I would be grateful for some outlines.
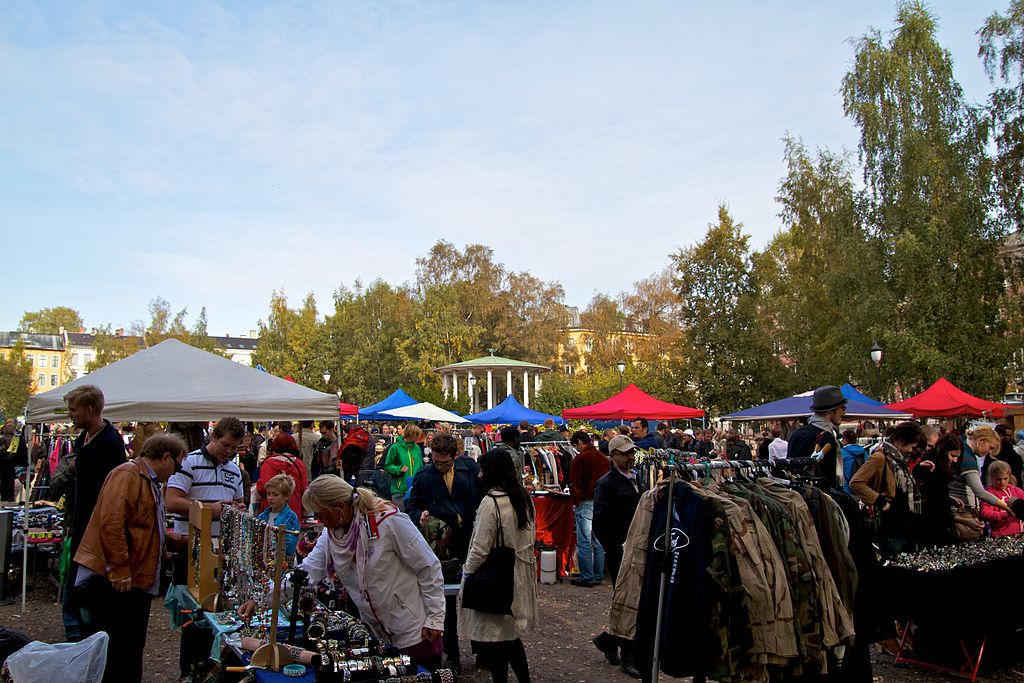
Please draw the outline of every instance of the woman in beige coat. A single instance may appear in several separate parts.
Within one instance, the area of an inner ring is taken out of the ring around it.
[[[486,493],[478,509],[464,571],[465,576],[471,574],[481,566],[496,543],[500,527],[505,545],[516,549],[512,615],[491,614],[461,607],[459,631],[469,636],[478,665],[491,673],[493,681],[500,683],[508,680],[509,665],[521,683],[530,681],[527,659],[521,636],[534,628],[537,614],[536,567],[534,548],[536,525],[533,504],[507,451],[494,448],[479,458],[481,487]]]

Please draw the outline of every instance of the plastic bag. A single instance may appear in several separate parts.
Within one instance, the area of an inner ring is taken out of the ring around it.
[[[6,664],[14,683],[31,683],[35,681],[89,683],[99,683],[103,677],[106,661],[109,637],[105,632],[99,632],[77,643],[64,643],[50,644],[39,641],[33,641],[8,657]]]

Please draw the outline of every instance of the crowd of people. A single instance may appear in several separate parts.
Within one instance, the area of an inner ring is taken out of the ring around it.
[[[790,458],[814,458],[821,485],[844,489],[858,500],[873,523],[883,555],[981,537],[1021,534],[1024,492],[1019,486],[1024,465],[1024,433],[981,425],[964,434],[914,422],[893,424],[881,435],[870,422],[851,428],[845,420],[846,400],[835,386],[816,390],[810,419],[784,437],[781,423],[749,442],[736,430],[676,428],[640,417],[600,433],[524,423],[493,431],[478,425],[464,432],[447,425],[343,425],[330,421],[250,425],[228,416],[211,425],[173,424],[161,430],[143,424],[122,433],[103,417],[104,397],[97,387],[85,385],[67,393],[68,416],[79,432],[71,452],[58,462],[50,481],[52,495],[64,497],[70,564],[61,606],[67,641],[76,641],[103,629],[109,636],[107,680],[140,680],[149,606],[167,569],[183,584],[189,508],[197,500],[212,508],[214,537],[224,508],[248,509],[269,523],[298,532],[314,518],[323,528],[319,534],[289,536],[285,554],[316,581],[333,571],[357,614],[378,636],[429,669],[460,666],[459,637],[468,639],[478,664],[497,681],[507,680],[509,668],[521,682],[531,678],[523,637],[537,621],[536,512],[523,474],[529,467],[519,443],[568,442],[576,454],[561,477],[573,507],[576,541],[574,588],[591,588],[644,568],[631,566],[630,527],[647,484],[634,467],[638,451],[666,448],[700,459],[785,461]],[[480,569],[497,546],[510,548],[514,557],[514,598],[507,614],[461,606],[462,593],[445,595],[444,585],[460,584]],[[593,640],[608,662],[636,678],[632,641],[608,630]],[[182,629],[180,672],[185,678],[194,660],[209,653],[209,643],[198,629]],[[18,454],[17,431],[6,424],[0,432],[0,453]],[[11,485],[0,460],[0,490]],[[613,603],[608,618],[613,624],[622,605]],[[241,615],[252,614],[252,602],[240,606]]]

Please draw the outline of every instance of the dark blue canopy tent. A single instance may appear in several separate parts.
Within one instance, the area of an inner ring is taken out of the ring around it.
[[[532,424],[539,424],[548,419],[553,419],[558,425],[565,422],[560,416],[546,414],[527,408],[520,403],[510,394],[506,399],[492,409],[474,414],[466,415],[464,418],[475,424],[516,424],[525,419]]]
[[[775,401],[724,416],[723,420],[746,421],[788,419],[806,418],[812,413],[811,406],[814,394],[810,392],[805,395],[799,395]],[[912,416],[908,413],[903,413],[875,405],[850,400],[847,405],[847,416],[851,418],[890,419],[894,420],[908,419]]]
[[[883,403],[867,396],[861,392],[849,383],[844,383],[840,388],[842,394],[849,400],[868,405],[883,406]]]
[[[385,420],[396,421],[402,421],[409,418],[394,417],[386,414],[387,411],[417,404],[418,402],[401,389],[398,389],[389,396],[378,403],[359,409],[359,420],[381,421]]]

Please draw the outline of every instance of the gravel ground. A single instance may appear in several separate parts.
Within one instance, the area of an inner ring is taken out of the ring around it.
[[[532,679],[541,683],[569,683],[629,681],[633,680],[605,662],[603,657],[589,642],[602,628],[612,590],[608,584],[592,589],[578,588],[566,583],[539,586],[541,620],[538,630],[525,639]],[[0,624],[21,630],[33,638],[49,642],[60,642],[63,636],[59,607],[55,602],[56,595],[42,577],[32,580],[26,612],[22,615],[20,599],[13,605],[0,607]],[[160,599],[153,603],[146,648],[144,681],[155,683],[173,682],[177,675],[178,633],[168,629],[168,615]],[[889,683],[955,681],[964,679],[905,666],[895,667],[891,656],[876,653],[873,657],[876,676]],[[1020,653],[1021,662],[987,674],[977,680],[1003,682],[1024,680],[1024,653]],[[465,665],[462,680],[468,683],[483,683],[490,680],[488,674],[472,669],[468,642],[464,641],[462,658]]]

